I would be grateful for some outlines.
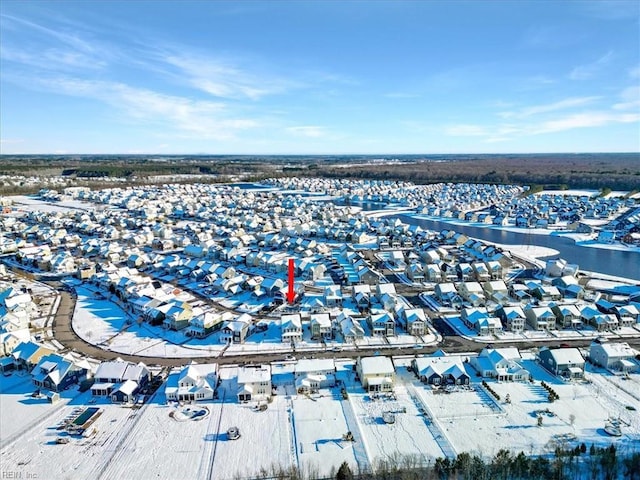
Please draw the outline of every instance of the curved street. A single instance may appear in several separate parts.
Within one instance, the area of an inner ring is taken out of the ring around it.
[[[105,350],[87,342],[79,337],[72,328],[72,319],[76,301],[75,295],[66,291],[59,291],[61,300],[52,324],[53,336],[66,349],[72,350],[102,361],[118,358],[134,362],[142,362],[148,365],[171,366],[180,366],[192,360],[200,362],[214,362],[220,364],[266,363],[285,360],[285,353],[273,353],[204,357],[188,357],[174,358],[150,356],[131,355]],[[480,352],[487,344],[473,341],[458,335],[444,322],[436,322],[436,326],[443,336],[443,342],[438,345],[425,347],[419,351],[412,347],[388,347],[360,349],[339,352],[318,350],[313,352],[305,352],[301,354],[312,358],[355,358],[364,356],[385,355],[405,355],[430,354],[441,348],[450,353]],[[587,347],[591,342],[590,338],[579,340],[557,340],[545,342],[545,346],[559,346],[563,344],[579,347]],[[516,346],[521,349],[540,347],[540,342],[523,341],[503,346]],[[628,343],[636,348],[640,346],[640,337],[626,339]]]

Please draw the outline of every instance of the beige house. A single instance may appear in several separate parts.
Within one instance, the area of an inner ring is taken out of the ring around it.
[[[237,390],[238,401],[242,402],[268,400],[271,396],[271,391],[272,387],[271,380],[271,367],[268,365],[254,365],[239,367],[237,376],[238,392]]]
[[[356,369],[364,389],[370,392],[387,392],[392,391],[395,383],[395,370],[392,362],[390,358],[381,356],[375,356],[373,357],[363,357],[358,359]]]

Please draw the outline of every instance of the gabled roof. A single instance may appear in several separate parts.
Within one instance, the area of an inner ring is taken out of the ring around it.
[[[580,365],[584,364],[584,359],[578,348],[562,348],[548,349],[544,348],[546,349],[541,349],[540,353],[547,351],[554,359],[557,365],[576,364]]]

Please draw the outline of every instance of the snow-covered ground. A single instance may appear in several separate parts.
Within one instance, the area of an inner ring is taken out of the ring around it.
[[[249,478],[274,467],[287,468],[295,465],[304,472],[315,471],[326,474],[346,460],[354,469],[363,465],[375,468],[377,462],[405,455],[429,461],[436,457],[451,456],[465,451],[491,457],[501,448],[533,454],[552,452],[556,445],[585,443],[603,446],[613,443],[622,451],[637,450],[640,443],[640,374],[632,374],[626,378],[588,367],[585,382],[565,383],[550,375],[525,354],[524,365],[536,380],[532,383],[503,383],[487,381],[502,400],[495,400],[480,384],[480,379],[473,374],[471,387],[437,395],[404,368],[410,361],[409,357],[396,360],[397,384],[394,398],[374,398],[355,383],[349,365],[338,365],[340,378],[347,382],[348,400],[343,399],[339,388],[324,389],[310,397],[294,394],[292,364],[273,368],[278,392],[265,411],[257,411],[252,404],[239,404],[235,397],[235,367],[223,367],[220,372],[219,399],[198,404],[209,412],[202,420],[177,421],[169,415],[184,407],[166,402],[162,389],[145,405],[137,409],[112,404],[103,398],[92,404],[90,392],[67,391],[60,402],[52,405],[30,397],[33,387],[25,376],[0,377],[1,456],[4,471],[20,471],[42,478],[77,479],[135,478],[140,480],[164,478],[231,480]],[[98,432],[88,438],[71,437],[55,427],[76,409],[97,406],[102,412],[94,425]],[[621,418],[623,436],[615,438],[603,432],[608,418]],[[540,380],[552,386],[560,398],[550,404]],[[229,440],[227,430],[235,425],[242,435],[238,440]],[[395,413],[395,423],[385,423],[381,415],[387,412]],[[356,442],[344,442],[341,437],[348,431],[353,431]],[[54,441],[60,437],[70,438],[69,444],[59,445]]]
[[[57,212],[62,212],[72,210],[95,210],[95,204],[76,200],[66,200],[62,202],[51,202],[29,196],[17,195],[9,197],[16,205],[19,210],[28,211]]]
[[[267,321],[269,327],[266,331],[254,333],[242,344],[232,344],[225,350],[226,342],[220,341],[220,332],[216,332],[203,339],[196,339],[185,336],[183,332],[170,331],[160,326],[152,326],[146,323],[139,323],[115,301],[113,296],[106,298],[101,295],[97,296],[92,289],[82,286],[76,286],[77,300],[72,323],[75,332],[84,340],[107,350],[119,353],[153,357],[184,358],[211,357],[219,356],[224,350],[226,356],[238,355],[259,352],[263,353],[290,352],[290,343],[282,342],[279,319]],[[397,337],[390,338],[389,342],[395,345],[411,346],[417,343],[428,343],[437,340],[433,332],[423,336],[421,341],[415,337],[398,331]],[[296,343],[296,351],[304,351],[319,350],[324,348],[319,342],[311,340],[309,328],[305,324],[303,341]],[[370,347],[374,348],[389,345],[383,337],[367,336],[357,343],[361,347]],[[350,349],[356,347],[330,341],[327,347],[338,346]]]
[[[308,396],[296,396],[292,401],[295,438],[298,463],[303,472],[313,468],[323,475],[330,474],[331,468],[345,461],[350,464],[353,470],[357,470],[357,464],[354,453],[354,446],[352,442],[344,441],[343,436],[349,431],[343,412],[343,407],[339,399],[340,392],[336,389],[324,389],[321,393]]]

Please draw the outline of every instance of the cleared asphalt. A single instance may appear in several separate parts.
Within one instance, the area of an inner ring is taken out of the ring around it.
[[[117,358],[134,362],[143,362],[148,365],[171,366],[181,366],[193,359],[189,357],[181,358],[172,358],[131,355],[114,352],[97,347],[81,339],[74,331],[71,324],[76,300],[74,295],[66,291],[61,291],[61,302],[52,324],[54,338],[66,348],[99,360],[111,360]],[[440,345],[426,347],[422,349],[394,347],[387,347],[350,350],[335,352],[330,350],[299,353],[291,352],[298,358],[353,358],[378,355],[406,355],[429,354],[441,348],[450,353],[457,353],[476,352],[485,347],[486,343],[475,342],[455,334],[451,328],[444,322],[436,319],[435,326],[443,335],[443,341]],[[199,357],[195,360],[202,362],[214,362],[220,364],[243,364],[266,363],[280,361],[285,361],[285,353],[264,353],[266,354],[234,355],[219,357]],[[546,346],[559,346],[563,344],[580,347],[584,347],[590,345],[591,339],[561,340],[545,342]],[[528,342],[524,341],[506,345],[501,343],[500,346],[516,346],[523,349],[543,346],[540,342]],[[640,338],[624,340],[632,345],[640,347]]]

